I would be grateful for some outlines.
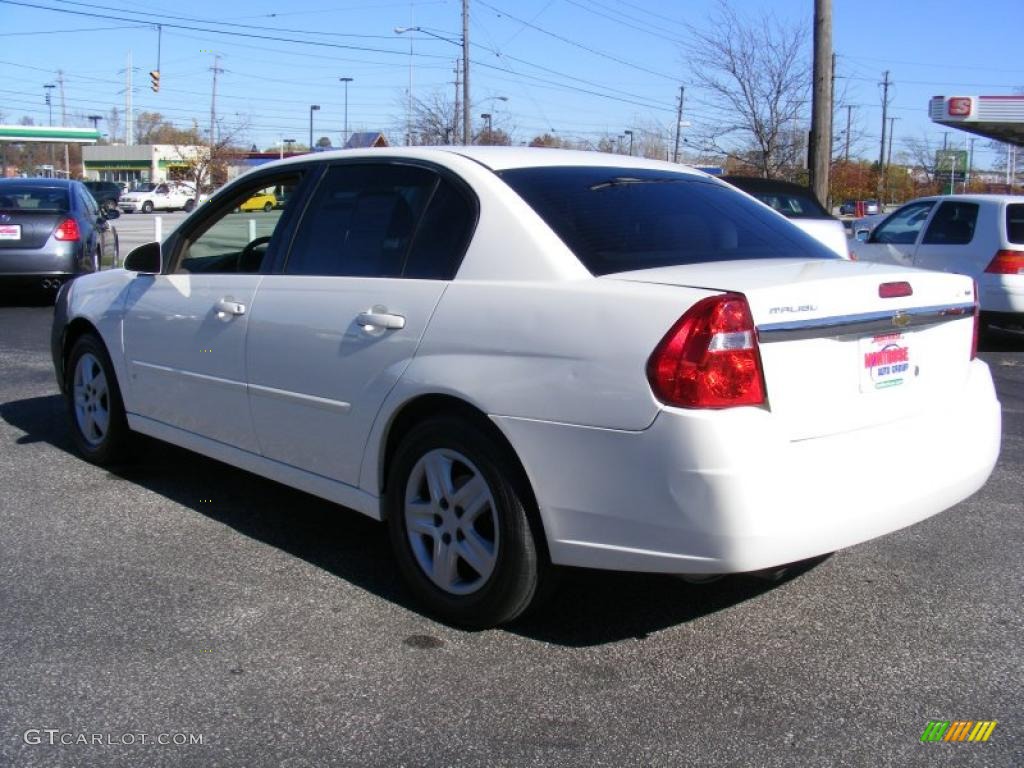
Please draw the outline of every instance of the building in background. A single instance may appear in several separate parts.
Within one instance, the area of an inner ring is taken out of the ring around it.
[[[206,165],[209,157],[209,147],[194,145],[174,145],[157,144],[153,145],[102,145],[83,147],[83,163],[86,179],[121,182],[132,184],[139,182],[157,182],[194,179],[196,164]]]

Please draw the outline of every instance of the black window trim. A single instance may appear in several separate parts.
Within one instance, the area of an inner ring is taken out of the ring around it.
[[[378,158],[362,156],[349,159],[344,158],[321,162],[315,184],[311,182],[302,202],[302,215],[295,220],[287,248],[283,248],[274,260],[273,274],[284,274],[298,231],[329,170],[333,167],[363,165],[393,165],[418,168],[432,172],[436,176],[449,182],[460,192],[471,209],[470,224],[450,278],[408,278],[404,276],[409,256],[416,242],[424,216],[440,185],[435,182],[427,201],[417,220],[403,259],[401,274],[396,277],[382,277],[362,276],[358,279],[437,279],[447,281],[455,279],[475,234],[480,219],[480,204],[479,197],[469,184],[458,174],[442,164],[418,158],[392,157]],[[345,278],[345,275],[332,275],[331,278]]]

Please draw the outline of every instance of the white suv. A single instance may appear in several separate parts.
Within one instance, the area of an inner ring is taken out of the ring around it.
[[[191,211],[195,207],[196,201],[195,190],[187,184],[165,182],[156,184],[152,183],[147,183],[121,196],[118,202],[118,207],[125,213],[140,211],[144,213],[150,213],[156,210],[172,211],[177,210]]]
[[[852,247],[858,260],[894,264],[968,275],[977,280],[981,312],[985,320],[1002,324],[1024,325],[1024,196],[1000,195],[950,195],[921,198],[909,202],[888,216],[869,233],[857,232],[858,243]]]

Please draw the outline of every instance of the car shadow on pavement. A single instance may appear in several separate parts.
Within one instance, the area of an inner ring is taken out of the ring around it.
[[[132,461],[111,470],[112,475],[163,496],[199,514],[218,521],[251,538],[284,551],[384,599],[417,613],[421,612],[401,581],[390,550],[386,528],[362,515],[329,502],[175,446],[138,435]],[[556,586],[548,600],[505,630],[531,639],[566,646],[592,646],[645,636],[739,604],[774,588],[778,584],[747,576],[729,577],[709,584],[695,585],[670,576],[603,572],[579,569],[558,569]],[[58,394],[0,403],[0,418],[25,433],[14,445],[44,442],[75,456],[69,434],[63,400]],[[787,575],[783,582],[812,567],[809,563]]]
[[[978,344],[979,352],[1019,352],[1024,351],[1024,330],[994,327],[989,327],[983,333]]]

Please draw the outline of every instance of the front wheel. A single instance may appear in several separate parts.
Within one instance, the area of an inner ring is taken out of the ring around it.
[[[71,425],[72,438],[78,451],[86,460],[99,465],[115,464],[124,454],[129,436],[123,403],[112,364],[102,342],[93,334],[85,334],[76,341],[69,356],[66,371],[67,378],[66,399]]]
[[[268,201],[264,204],[263,209],[264,211],[268,213],[272,211],[273,207],[272,203]]]
[[[476,425],[461,419],[448,418],[429,421],[415,427],[401,443],[395,455],[385,500],[391,539],[400,570],[415,594],[431,612],[452,624],[483,629],[511,621],[528,609],[549,569],[543,554],[539,551],[527,512],[529,495],[507,452]]]
[[[187,213],[191,212],[195,206],[195,200],[190,199],[185,202],[183,209]]]

